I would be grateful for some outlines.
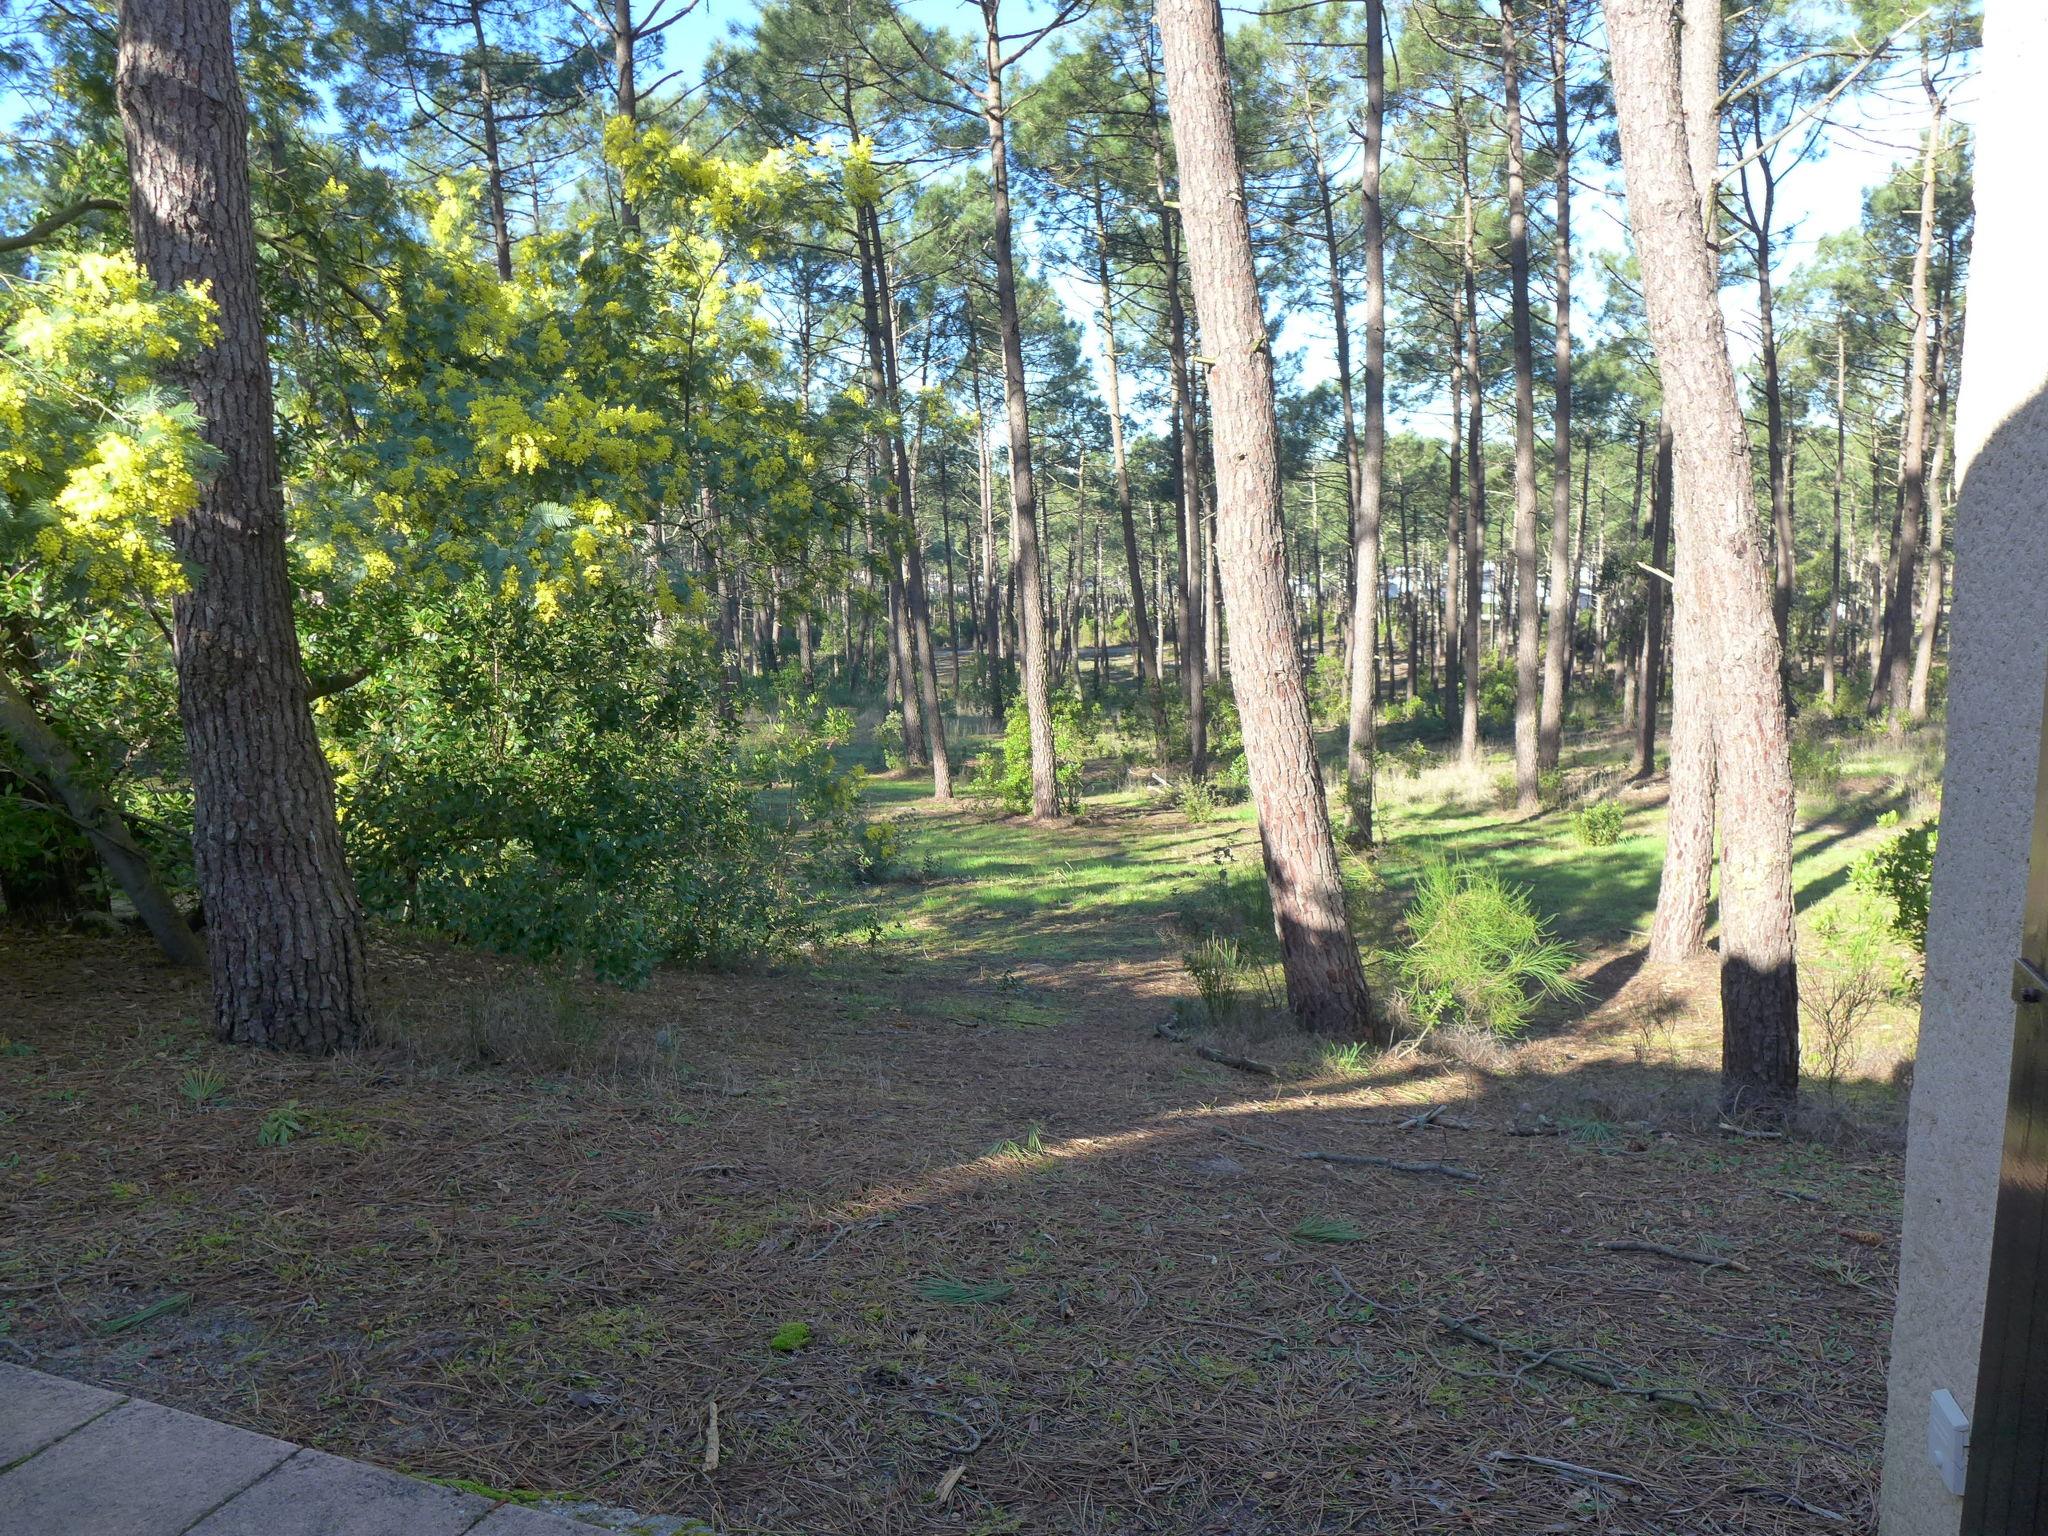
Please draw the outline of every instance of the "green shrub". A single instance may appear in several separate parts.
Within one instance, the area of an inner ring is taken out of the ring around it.
[[[1858,858],[1851,870],[1851,885],[1888,903],[1890,910],[1888,925],[1893,934],[1923,954],[1926,946],[1933,861],[1938,843],[1938,824],[1931,820],[1900,830],[1898,812],[1889,812],[1879,818],[1879,826],[1894,829],[1888,838]]]
[[[1174,792],[1174,803],[1185,819],[1194,824],[1202,824],[1213,820],[1219,808],[1218,795],[1212,781],[1189,779],[1179,783]]]
[[[1539,998],[1576,998],[1582,991],[1568,974],[1574,958],[1571,948],[1551,937],[1524,890],[1510,886],[1489,869],[1435,857],[1423,867],[1405,919],[1412,938],[1407,949],[1392,958],[1400,990],[1417,1022],[1427,1031],[1445,1024],[1462,1024],[1506,1039],[1522,1035]]]
[[[602,589],[543,617],[522,601],[472,587],[449,594],[431,616],[436,641],[403,651],[372,679],[327,701],[325,721],[345,748],[337,785],[353,871],[366,904],[378,914],[531,960],[570,959],[608,982],[642,982],[660,963],[722,965],[785,953],[818,934],[821,892],[844,877],[861,833],[858,776],[839,770],[825,739],[848,723],[813,702],[791,710],[784,737],[751,759],[715,701],[716,666],[685,644],[657,644],[633,594]],[[773,781],[779,816],[757,795],[758,774]]]
[[[1034,809],[1028,713],[1021,700],[1012,703],[1006,716],[1003,742],[983,750],[966,785],[967,794],[1011,816],[1028,814]],[[1064,698],[1056,702],[1053,711],[1056,790],[1061,810],[1071,815],[1080,809],[1083,756],[1082,707],[1077,699]]]
[[[1235,1019],[1242,1005],[1243,987],[1241,975],[1247,963],[1236,940],[1210,935],[1183,954],[1182,964],[1195,984],[1208,1024],[1221,1027]]]
[[[1839,744],[1832,741],[1795,736],[1790,744],[1790,771],[1795,788],[1804,792],[1832,795],[1839,791],[1843,774],[1843,755]]]
[[[1604,800],[1583,806],[1573,813],[1571,819],[1573,831],[1579,842],[1589,847],[1607,847],[1616,844],[1623,834],[1625,815],[1620,803],[1610,800]]]
[[[1309,676],[1309,695],[1313,717],[1321,725],[1330,726],[1343,723],[1348,719],[1349,699],[1349,677],[1345,658],[1335,651],[1324,654],[1316,660]]]

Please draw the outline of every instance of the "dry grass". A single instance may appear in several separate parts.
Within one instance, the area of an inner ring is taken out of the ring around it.
[[[202,1037],[197,990],[124,939],[0,939],[0,987],[20,1053],[1,1058],[0,1353],[423,1474],[591,1498],[702,1520],[721,1533],[1534,1531],[1781,1533],[1867,1528],[1871,1518],[1896,1234],[1897,1155],[1883,1139],[1752,1141],[1715,1131],[1694,981],[1604,983],[1588,1020],[1507,1051],[1407,1053],[1331,1071],[1303,1047],[1277,1083],[1204,1062],[1152,1032],[1183,983],[1175,956],[1072,968],[908,961],[886,949],[826,970],[744,978],[671,977],[624,995],[421,944],[380,945],[376,973],[389,1045],[328,1064],[229,1052]],[[1479,1182],[1301,1160],[1307,1149],[1457,1164]],[[1626,1236],[1739,1259],[1739,1272],[1600,1248]],[[305,1129],[282,1147],[258,1143],[263,1117],[294,1100]],[[190,1306],[111,1336],[100,1325],[180,1292]],[[1651,1386],[1700,1395],[1707,1412],[1634,1395]],[[1527,1353],[1508,1353],[1445,1330],[1458,1319]],[[180,1090],[195,1069],[222,1081],[202,1105]],[[707,1472],[703,1426],[717,1403],[722,1452]],[[1434,1102],[1452,1107],[1421,1130],[1400,1123]]]

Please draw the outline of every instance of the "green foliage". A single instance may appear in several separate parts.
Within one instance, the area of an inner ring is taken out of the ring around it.
[[[1309,698],[1313,717],[1319,725],[1332,726],[1342,724],[1348,719],[1349,697],[1349,679],[1345,657],[1332,650],[1317,658],[1308,677]]]
[[[1372,1070],[1376,1057],[1375,1049],[1367,1042],[1356,1041],[1339,1043],[1324,1043],[1319,1052],[1319,1065],[1324,1072],[1336,1076],[1349,1077],[1364,1076]]]
[[[307,1123],[297,1101],[293,1098],[267,1112],[260,1123],[258,1131],[258,1145],[266,1147],[283,1147],[306,1132]]]
[[[991,1146],[983,1156],[993,1160],[1026,1163],[1038,1161],[1047,1155],[1041,1126],[1032,1125],[1022,1139],[1007,1138]]]
[[[769,1345],[772,1351],[785,1354],[797,1352],[811,1341],[813,1331],[809,1322],[795,1321],[781,1325],[770,1338]]]
[[[1015,1291],[1014,1285],[1003,1282],[979,1282],[964,1280],[943,1271],[919,1281],[915,1288],[918,1295],[926,1300],[948,1305],[971,1306],[992,1304],[1009,1298]]]
[[[1190,823],[1203,824],[1213,820],[1220,809],[1216,787],[1210,780],[1189,778],[1179,783],[1175,788],[1173,796],[1176,808]]]
[[[1538,999],[1577,997],[1582,991],[1569,975],[1574,956],[1570,948],[1552,937],[1533,909],[1528,894],[1487,868],[1435,857],[1422,867],[1405,920],[1411,936],[1409,946],[1392,959],[1401,990],[1417,1023],[1426,1031],[1452,1022],[1510,1039],[1525,1032]]]
[[[1620,841],[1624,831],[1625,813],[1618,801],[1602,800],[1582,806],[1571,814],[1571,823],[1574,834],[1580,843],[1588,847],[1609,847]]]
[[[1244,990],[1243,974],[1248,965],[1238,941],[1211,934],[1183,953],[1181,964],[1195,984],[1208,1023],[1212,1026],[1222,1026],[1234,1020],[1241,1006]]]
[[[1364,1241],[1367,1234],[1354,1223],[1344,1218],[1319,1215],[1313,1215],[1303,1219],[1291,1230],[1290,1235],[1295,1241],[1325,1244],[1349,1244]]]
[[[663,643],[648,632],[645,610],[626,593],[601,592],[566,602],[551,619],[496,595],[467,589],[437,607],[435,643],[404,652],[384,673],[335,701],[333,731],[352,750],[338,784],[357,882],[371,909],[485,947],[537,960],[570,958],[606,981],[641,982],[658,964],[725,965],[786,952],[823,934],[811,901],[828,881],[885,867],[898,850],[890,836],[870,837],[858,816],[859,778],[838,769],[828,746],[852,727],[813,699],[793,701],[751,756],[712,704],[713,670],[699,631]],[[763,779],[778,791],[773,809],[755,797]]]
[[[1889,926],[1894,935],[1920,953],[1925,953],[1933,864],[1938,842],[1938,824],[1931,820],[1903,828],[1897,811],[1879,817],[1879,825],[1889,830],[1889,835],[1875,847],[1858,858],[1851,871],[1851,885],[1886,902],[1890,910]]]
[[[1839,791],[1843,775],[1843,754],[1838,742],[1796,733],[1789,745],[1790,772],[1794,786],[1801,791],[1832,797]]]
[[[216,1069],[208,1067],[194,1067],[184,1072],[179,1085],[179,1094],[195,1107],[202,1107],[216,1099],[224,1091],[226,1084],[225,1074]]]
[[[1013,700],[1006,716],[1003,743],[987,748],[977,760],[966,787],[969,795],[1009,815],[1024,815],[1034,810],[1028,713],[1021,700]],[[1082,769],[1085,752],[1083,727],[1085,706],[1077,696],[1069,695],[1053,701],[1055,780],[1059,807],[1071,815],[1080,809]]]

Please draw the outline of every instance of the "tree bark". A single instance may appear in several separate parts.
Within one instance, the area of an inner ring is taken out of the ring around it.
[[[1569,126],[1567,0],[1552,0],[1549,12],[1549,45],[1556,138],[1553,149],[1555,262],[1550,610],[1538,735],[1538,772],[1555,769],[1559,764],[1576,617],[1579,572],[1570,552],[1572,403],[1571,214],[1571,143]],[[1582,555],[1586,502],[1582,489],[1580,518]]]
[[[1541,608],[1537,599],[1538,513],[1534,433],[1534,382],[1527,203],[1522,134],[1520,41],[1515,28],[1513,3],[1503,3],[1500,15],[1500,43],[1504,101],[1510,298],[1515,402],[1514,443],[1515,509],[1514,523],[1516,686],[1514,749],[1517,808],[1526,815],[1540,806],[1539,752]]]
[[[1931,674],[1939,628],[1945,584],[1944,557],[1945,525],[1942,485],[1947,449],[1947,369],[1949,308],[1945,297],[1939,312],[1939,326],[1933,350],[1932,372],[1936,384],[1931,429],[1933,444],[1928,480],[1929,527],[1926,554],[1926,573],[1920,611],[1918,640],[1911,684],[1908,717],[1913,723],[1923,723],[1928,717]]]
[[[1271,358],[1259,296],[1235,137],[1221,13],[1215,0],[1160,0],[1157,12],[1180,175],[1190,269],[1205,342],[1213,361],[1210,384],[1219,486],[1219,557],[1235,656],[1231,674],[1243,724],[1244,746],[1292,1013],[1308,1029],[1342,1038],[1364,1034],[1373,1026],[1360,953],[1349,932],[1342,881],[1293,633],[1291,601],[1284,584],[1278,433]]]
[[[916,508],[916,467],[905,446],[894,296],[878,212],[871,205],[863,209],[875,260],[876,295],[880,311],[882,351],[895,475],[900,485],[902,576],[907,600],[911,650],[915,656],[914,684],[923,733],[922,742],[933,773],[933,798],[942,804],[952,800],[951,772],[938,686],[929,601]]]
[[[1463,560],[1463,639],[1461,645],[1464,692],[1461,731],[1461,762],[1469,769],[1480,764],[1480,711],[1483,670],[1481,637],[1484,563],[1485,470],[1480,332],[1477,310],[1476,257],[1473,202],[1469,176],[1469,157],[1462,114],[1457,123],[1458,149],[1463,190],[1463,299],[1466,318],[1467,474]],[[1496,580],[1496,618],[1503,594]]]
[[[1372,635],[1377,606],[1381,561],[1384,454],[1385,262],[1381,177],[1384,119],[1384,17],[1382,0],[1366,0],[1365,75],[1367,99],[1362,131],[1361,192],[1366,270],[1365,313],[1366,366],[1364,440],[1352,466],[1353,652],[1349,675],[1346,794],[1349,813],[1348,836],[1354,847],[1371,847],[1375,837],[1376,673],[1372,658]],[[1323,208],[1340,360],[1348,374],[1348,341],[1343,292],[1327,179],[1323,181]],[[1349,382],[1346,378],[1344,401],[1348,445],[1351,430]]]
[[[481,0],[469,0],[468,8],[477,55],[477,77],[486,177],[486,197],[492,232],[496,268],[501,281],[509,281],[512,274],[511,242],[505,197],[497,109]]]
[[[1145,580],[1134,515],[1123,419],[1113,295],[1101,185],[1094,187],[1093,209],[1104,350],[1104,364],[1116,497],[1132,607],[1133,642],[1140,683],[1151,705],[1156,739],[1163,743],[1166,733],[1164,700],[1152,630],[1152,619],[1145,600]]]
[[[1909,660],[1914,644],[1914,600],[1920,544],[1926,516],[1926,457],[1931,317],[1928,277],[1936,226],[1936,183],[1944,119],[1943,102],[1928,84],[1932,115],[1922,158],[1920,216],[1911,283],[1911,299],[1914,315],[1901,459],[1902,503],[1898,538],[1895,545],[1896,569],[1887,597],[1879,678],[1873,688],[1872,703],[1903,719],[1910,710]]]
[[[1666,585],[1663,577],[1644,574],[1644,637],[1638,681],[1634,779],[1641,781],[1654,776],[1656,732],[1664,672]],[[1652,486],[1651,537],[1651,566],[1668,576],[1671,571],[1672,454],[1670,428],[1660,421]],[[1708,880],[1703,874],[1686,881],[1689,902],[1696,903],[1690,914],[1675,914],[1667,945],[1679,952],[1670,958],[1681,958],[1696,951],[1703,939]],[[1709,868],[1711,856],[1711,824],[1700,837],[1699,829],[1687,825],[1688,857],[1697,860],[1700,871]],[[1701,846],[1689,846],[1696,837]]]
[[[1705,237],[1701,198],[1688,163],[1687,123],[1667,0],[1604,0],[1631,223],[1660,376],[1673,427],[1675,474],[1680,486],[1681,582],[1694,586],[1693,607],[1714,631],[1712,707],[1723,838],[1721,898],[1724,1102],[1780,1105],[1797,1092],[1798,1001],[1790,846],[1794,808],[1779,649],[1757,534],[1746,430],[1727,347],[1712,250]]]
[[[226,0],[125,0],[120,9],[116,85],[130,169],[130,214],[137,255],[160,289],[205,284],[215,305],[219,339],[177,366],[219,460],[192,511],[172,523],[172,539],[189,578],[173,604],[180,705],[193,777],[195,864],[208,923],[214,1030],[227,1041],[311,1051],[351,1048],[366,1038],[363,916],[344,858],[329,772],[312,717],[293,617],[265,328],[258,284],[247,169],[247,113],[233,55],[231,8]]]
[[[1845,325],[1838,318],[1836,385],[1835,391],[1836,443],[1832,490],[1832,531],[1829,584],[1823,660],[1823,698],[1831,708],[1836,702],[1843,533],[1842,505],[1845,473],[1846,441],[1846,348]]]
[[[630,123],[636,121],[638,103],[635,54],[636,36],[632,0],[613,0],[610,28],[612,45],[615,97],[614,114]],[[622,229],[630,234],[637,234],[641,228],[637,208],[627,196],[622,182],[620,189],[620,221]]]
[[[1060,813],[1047,667],[1047,645],[1028,406],[1013,252],[1001,43],[997,0],[981,0],[985,23],[986,80],[983,109],[992,182],[993,246],[1004,376],[1021,655],[1021,682],[1029,728],[1034,818],[1048,821]]]

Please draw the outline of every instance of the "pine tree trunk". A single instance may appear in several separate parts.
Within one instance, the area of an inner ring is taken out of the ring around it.
[[[312,718],[293,617],[266,337],[257,274],[247,168],[247,114],[233,56],[231,7],[226,0],[124,0],[120,10],[116,84],[131,176],[131,221],[140,262],[160,289],[206,284],[215,306],[219,340],[180,364],[179,373],[220,459],[193,510],[173,523],[172,539],[189,579],[173,603],[176,668],[194,789],[194,857],[207,922],[215,1031],[230,1042],[327,1052],[360,1045],[366,1035],[363,917],[344,857],[329,772]]]
[[[1214,0],[1161,0],[1157,10],[1180,173],[1191,275],[1211,367],[1211,405],[1218,449],[1220,565],[1235,655],[1231,675],[1243,723],[1244,746],[1291,1010],[1305,1028],[1348,1039],[1366,1033],[1373,1025],[1359,951],[1349,932],[1344,893],[1293,633],[1292,603],[1284,585],[1278,432],[1271,355],[1266,339],[1234,134],[1221,12]]]
[[[1947,360],[1949,317],[1948,299],[1945,292],[1938,311],[1938,327],[1933,349],[1934,398],[1931,427],[1933,445],[1926,495],[1929,512],[1925,578],[1918,625],[1919,630],[1909,696],[1908,720],[1924,724],[1929,715],[1929,691],[1945,586],[1944,556],[1945,506],[1942,489],[1947,451],[1946,419],[1948,408]],[[1954,271],[1952,251],[1947,270]]]
[[[1843,536],[1843,498],[1846,450],[1846,348],[1845,325],[1838,319],[1835,409],[1837,426],[1832,491],[1832,532],[1829,583],[1823,661],[1823,698],[1830,707],[1835,704],[1837,693],[1837,679]]]
[[[1672,472],[1671,437],[1668,426],[1660,421],[1652,487],[1651,566],[1663,576],[1644,575],[1644,638],[1638,679],[1634,779],[1646,780],[1655,774],[1655,742],[1665,663],[1665,621],[1668,592],[1663,578],[1671,574]],[[1678,882],[1686,887],[1697,916],[1674,914],[1675,927],[1667,943],[1682,956],[1693,954],[1703,940],[1707,877],[1703,873]],[[1699,868],[1706,871],[1710,863],[1711,825],[1710,818],[1703,841],[1706,851],[1698,852]]]
[[[1910,660],[1914,647],[1914,600],[1920,545],[1927,509],[1926,459],[1931,315],[1928,277],[1936,226],[1936,185],[1943,126],[1943,102],[1928,85],[1933,111],[1922,159],[1920,217],[1911,282],[1911,300],[1914,318],[1901,464],[1902,505],[1896,551],[1897,570],[1890,587],[1885,615],[1885,637],[1880,663],[1884,693],[1881,704],[1902,720],[1910,711]]]
[[[1096,184],[1093,207],[1104,354],[1104,369],[1116,495],[1131,603],[1133,644],[1139,680],[1153,711],[1155,738],[1163,743],[1167,731],[1162,680],[1159,674],[1150,613],[1145,600],[1145,580],[1135,521],[1123,418],[1113,294],[1101,186]]]
[[[497,109],[481,0],[469,0],[468,8],[477,55],[477,79],[486,179],[485,185],[487,206],[490,219],[496,268],[501,281],[509,281],[512,274],[511,243],[505,196]]]
[[[1569,547],[1571,508],[1572,353],[1571,348],[1571,146],[1569,130],[1567,8],[1565,0],[1552,0],[1548,20],[1555,140],[1553,148],[1555,265],[1550,613],[1538,734],[1538,772],[1555,769],[1560,761],[1566,697],[1570,679],[1579,573]],[[1585,498],[1582,486],[1579,541],[1583,555]]]
[[[878,213],[871,206],[864,208],[875,265],[876,292],[881,322],[880,338],[895,474],[899,489],[903,562],[902,576],[907,604],[910,650],[917,662],[913,674],[921,732],[919,741],[933,774],[933,798],[942,804],[952,800],[951,772],[937,678],[929,601],[916,508],[916,468],[905,445],[893,291]]]
[[[1710,688],[1716,773],[1723,834],[1721,900],[1724,1103],[1773,1107],[1797,1093],[1798,1001],[1790,848],[1794,807],[1779,648],[1757,533],[1747,437],[1719,304],[1717,275],[1690,166],[1678,59],[1665,0],[1604,0],[1631,223],[1662,387],[1673,427],[1675,475],[1679,490],[1680,578],[1703,630],[1712,627]]]
[[[1505,116],[1504,130],[1507,176],[1507,216],[1515,406],[1514,439],[1515,514],[1512,532],[1515,576],[1515,652],[1516,688],[1514,750],[1517,809],[1526,815],[1540,808],[1539,752],[1541,613],[1536,591],[1538,560],[1538,502],[1534,434],[1534,389],[1529,247],[1520,86],[1520,43],[1514,25],[1514,6],[1501,7],[1500,36]]]
[[[1464,193],[1463,292],[1466,317],[1467,474],[1463,561],[1463,711],[1461,725],[1461,762],[1469,769],[1480,765],[1480,715],[1484,668],[1481,636],[1485,556],[1484,537],[1486,472],[1484,455],[1483,392],[1477,298],[1473,202],[1469,182],[1469,163],[1461,118],[1458,131],[1461,174],[1467,179]],[[1496,579],[1496,620],[1504,594]]]
[[[1363,849],[1375,839],[1376,671],[1371,661],[1371,636],[1380,579],[1384,456],[1385,262],[1381,172],[1384,120],[1384,17],[1382,0],[1366,0],[1365,71],[1366,107],[1362,129],[1361,194],[1366,270],[1365,313],[1365,414],[1362,451],[1352,469],[1353,628],[1367,637],[1362,651],[1355,646],[1349,681],[1346,785],[1350,842]],[[1327,179],[1323,183],[1323,211],[1339,349],[1348,376],[1348,336]],[[1349,377],[1344,398],[1347,438],[1350,433]]]
[[[636,77],[636,36],[632,0],[613,0],[609,29],[612,43],[615,96],[614,114],[632,124],[637,118],[638,100]],[[620,227],[629,234],[637,234],[641,228],[637,208],[625,193],[622,182],[620,189]]]
[[[996,0],[984,0],[986,77],[984,109],[992,187],[993,245],[1009,443],[1009,466],[1023,694],[1029,729],[1034,818],[1047,821],[1060,814],[1047,663],[1047,644],[1027,393],[1013,252],[1001,43]]]

